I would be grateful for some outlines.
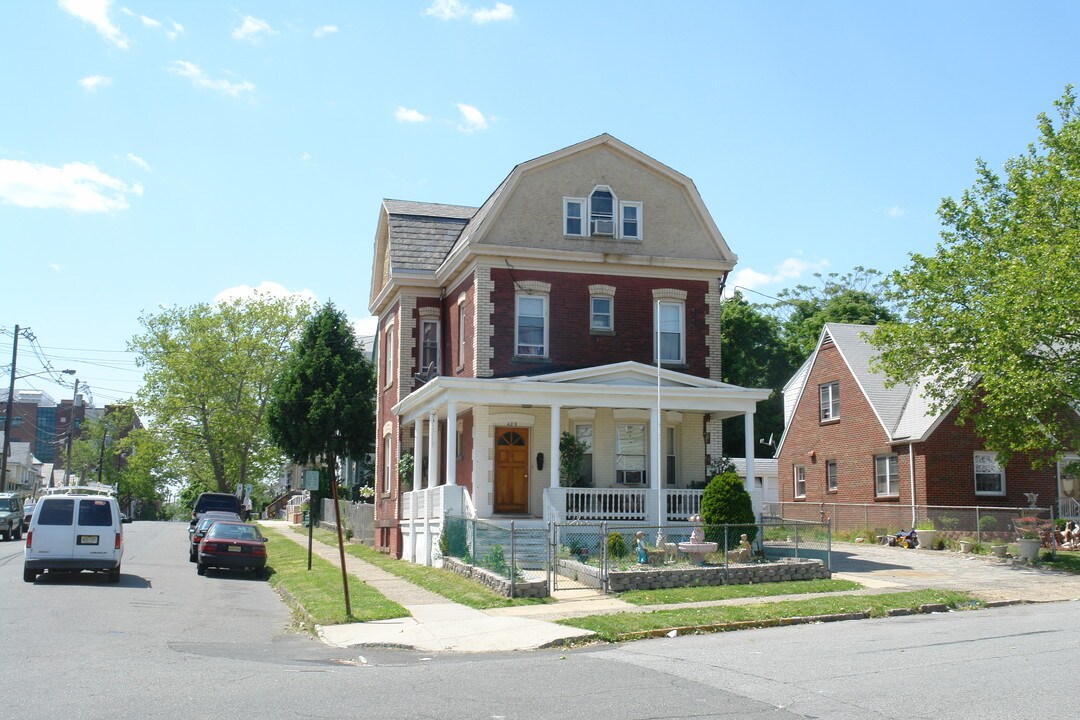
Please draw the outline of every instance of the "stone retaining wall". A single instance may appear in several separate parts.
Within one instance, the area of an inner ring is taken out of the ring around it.
[[[782,559],[771,563],[739,565],[730,565],[726,568],[717,566],[640,570],[629,572],[608,572],[609,591],[614,593],[632,590],[645,590],[697,586],[726,585],[818,579],[831,579],[831,573],[820,560],[806,559]]]
[[[532,581],[515,581],[512,589],[509,580],[483,568],[466,564],[454,558],[448,557],[442,557],[442,567],[479,583],[499,594],[508,597],[514,597],[535,598],[546,597],[550,594],[546,580]]]

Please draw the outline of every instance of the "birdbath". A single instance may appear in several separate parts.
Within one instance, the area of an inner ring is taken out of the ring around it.
[[[687,555],[692,565],[703,565],[706,555],[717,551],[718,543],[705,541],[703,532],[701,528],[701,519],[699,515],[694,515],[689,518],[689,522],[694,525],[689,540],[678,544],[678,549]]]

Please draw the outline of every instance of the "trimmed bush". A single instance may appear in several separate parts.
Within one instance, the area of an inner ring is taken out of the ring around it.
[[[745,489],[742,482],[734,471],[728,471],[713,478],[704,490],[701,503],[701,515],[706,539],[718,543],[720,549],[738,548],[741,534],[745,533],[749,541],[753,542],[757,534],[751,496]],[[726,544],[722,524],[734,526],[728,528]]]
[[[627,547],[625,539],[619,532],[611,531],[607,537],[607,551],[609,556],[616,558],[624,558],[627,554]]]

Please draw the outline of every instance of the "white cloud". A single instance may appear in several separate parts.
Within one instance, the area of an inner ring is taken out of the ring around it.
[[[153,172],[151,166],[142,158],[132,153],[127,153],[126,158],[138,167],[146,172],[151,173]]]
[[[129,40],[112,22],[109,17],[109,11],[112,4],[111,0],[59,0],[59,6],[65,11],[92,25],[105,40],[116,47],[126,50],[129,46]]]
[[[309,152],[303,152],[300,157],[301,162],[306,164],[310,162],[312,157]]]
[[[234,29],[231,34],[234,39],[244,41],[255,43],[259,42],[264,34],[277,34],[266,21],[250,16],[246,16],[243,21],[240,27]]]
[[[171,20],[172,24],[172,30],[166,31],[166,35],[169,40],[175,40],[177,36],[184,33],[184,28],[181,24]]]
[[[240,285],[228,288],[218,293],[213,299],[214,304],[239,300],[245,300],[260,296],[268,296],[272,298],[294,298],[307,302],[315,302],[317,298],[314,292],[308,289],[297,291],[290,291],[281,284],[270,281],[263,281],[257,286]]]
[[[394,117],[398,122],[417,123],[425,122],[430,119],[417,110],[400,106],[395,110]]]
[[[0,160],[0,202],[26,208],[67,209],[79,212],[105,212],[128,209],[128,205],[127,194],[142,195],[143,189],[141,184],[129,185],[100,171],[94,164],[76,162],[57,167],[21,161]]]
[[[378,327],[378,317],[374,316],[370,316],[353,321],[353,325],[354,331],[358,338],[362,339],[367,338],[372,338],[375,334]]]
[[[167,69],[171,73],[190,79],[196,87],[214,90],[233,97],[246,93],[254,92],[256,86],[252,83],[247,81],[237,83],[223,79],[214,79],[205,74],[200,68],[191,62],[178,60],[173,62]]]
[[[820,271],[829,266],[828,260],[822,260],[811,262],[798,258],[786,258],[776,267],[772,273],[763,273],[750,268],[737,270],[728,285],[728,293],[732,292],[735,287],[754,289],[796,279],[807,273]]]
[[[161,22],[153,18],[144,15],[140,15],[139,18],[142,22],[144,26],[153,28],[157,28],[161,26]]]
[[[510,20],[514,17],[514,7],[498,1],[492,9],[478,9],[472,13],[472,22],[479,24],[485,24],[490,22]]]
[[[496,2],[492,8],[473,8],[459,0],[436,0],[424,11],[424,15],[432,17],[445,21],[456,20],[469,17],[474,24],[485,24],[491,22],[508,20],[514,18],[514,10],[512,6],[502,2]]]
[[[486,130],[488,126],[488,121],[480,110],[472,106],[458,102],[457,107],[461,115],[461,123],[457,128],[463,132],[472,132]]]
[[[906,210],[898,206],[892,206],[886,210],[887,216],[891,218],[898,218],[906,214]]]
[[[100,87],[106,87],[112,84],[112,78],[98,75],[83,78],[78,82],[86,91],[91,92],[95,91]]]
[[[326,25],[318,27],[314,30],[313,35],[314,37],[318,38],[328,34],[333,34],[339,32],[339,28],[335,25]]]
[[[63,270],[63,265],[56,263],[48,263],[47,266],[49,269],[55,272],[59,272]]]

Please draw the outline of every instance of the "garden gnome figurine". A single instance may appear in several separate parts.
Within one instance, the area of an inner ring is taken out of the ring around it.
[[[647,564],[648,558],[646,549],[645,536],[644,531],[639,531],[634,535],[635,546],[637,550],[637,559],[639,564]]]

